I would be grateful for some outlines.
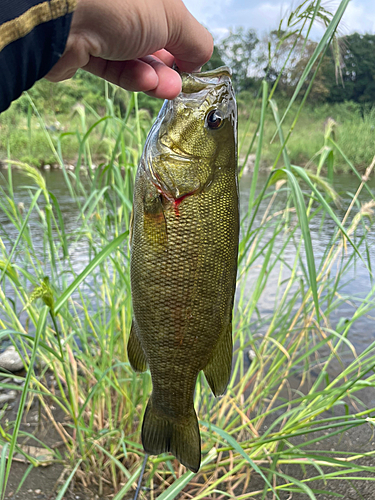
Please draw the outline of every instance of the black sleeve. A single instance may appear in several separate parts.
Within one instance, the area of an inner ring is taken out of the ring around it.
[[[70,27],[72,13],[76,4],[76,0],[0,0],[0,113],[8,108],[12,101],[18,98],[24,90],[28,89],[38,80],[45,76],[58,60],[64,51]]]

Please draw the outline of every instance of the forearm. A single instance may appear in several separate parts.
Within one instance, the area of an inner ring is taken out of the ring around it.
[[[0,112],[8,108],[11,102],[19,97],[23,91],[28,89],[38,80],[45,76],[56,63],[64,52],[71,21],[71,16],[76,4],[76,0],[1,0],[0,7]]]

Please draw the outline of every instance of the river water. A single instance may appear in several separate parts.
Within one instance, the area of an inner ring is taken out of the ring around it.
[[[348,268],[341,283],[339,293],[343,299],[339,306],[330,314],[330,325],[334,328],[338,324],[351,319],[357,308],[372,289],[372,286],[368,270],[365,264],[357,257]],[[316,268],[318,269],[325,251],[337,229],[336,224],[329,216],[325,216],[323,226],[321,213],[310,221],[310,230]],[[339,196],[338,206],[331,204],[338,219],[342,220],[360,184],[359,179],[353,175],[347,174],[336,174],[333,187]],[[375,341],[375,310],[369,314],[359,317],[355,322],[349,332],[348,338],[358,353],[362,352],[371,342]],[[271,272],[264,290],[258,302],[260,315],[271,315],[275,306],[275,300],[278,293],[279,266],[276,266]],[[242,178],[240,184],[240,196],[242,207],[242,212],[246,210],[252,177],[249,175]],[[287,268],[288,265],[293,266],[296,254],[296,245],[291,243],[286,246],[283,256],[286,271],[285,278],[290,277],[290,272]],[[353,207],[345,227],[347,228],[350,222],[358,212],[362,204],[370,201],[371,195],[363,188],[358,199],[359,203]],[[368,232],[367,237],[369,256],[373,268],[375,261],[375,227]],[[263,259],[259,259],[255,268],[250,272],[247,286],[251,287],[251,283],[258,275]],[[287,195],[285,193],[279,195],[272,212],[284,209]],[[260,224],[270,198],[262,202],[254,225]],[[357,246],[363,233],[363,226],[359,224],[358,229],[352,238]],[[269,177],[264,172],[258,179],[258,191],[262,188]],[[354,252],[353,248],[348,244],[344,261],[348,260]],[[284,241],[281,235],[275,244],[275,252],[281,249]],[[370,190],[374,193],[375,185],[375,179],[371,179],[367,184]],[[366,258],[364,244],[360,248],[360,253]],[[364,219],[367,225],[371,225],[370,220]],[[318,207],[318,203],[314,203],[314,207]],[[332,274],[338,269],[334,267]],[[353,358],[349,355],[347,361]]]
[[[367,269],[361,261],[357,258],[356,265],[351,267],[346,275],[345,283],[340,290],[341,296],[347,296],[349,302],[343,302],[330,318],[333,325],[339,322],[352,317],[356,306],[366,295],[371,289],[371,283]],[[48,188],[57,198],[64,218],[66,233],[73,233],[77,228],[77,219],[79,215],[77,204],[73,202],[66,187],[62,171],[57,170],[44,173]],[[310,227],[313,246],[317,267],[327,245],[336,229],[335,223],[327,216],[321,228],[321,216],[311,222]],[[375,339],[375,319],[368,315],[362,317],[355,323],[350,332],[349,338],[359,353]],[[342,219],[360,183],[358,179],[351,175],[340,174],[335,176],[334,183],[335,190],[340,194],[341,202],[340,208],[335,208],[336,215]],[[259,315],[271,314],[275,303],[279,275],[277,266],[269,275],[266,287],[258,303]],[[29,179],[18,170],[14,170],[12,175],[15,203],[25,203],[26,209],[31,201],[25,187],[31,185]],[[89,262],[89,256],[85,244],[78,241],[75,246],[70,248],[74,271],[79,274]],[[0,236],[8,249],[17,236],[14,226],[9,222],[5,214],[0,212]],[[44,237],[38,218],[38,213],[34,210],[30,218],[30,225],[32,229],[34,244],[42,246]],[[249,173],[240,180],[240,193],[242,212],[246,211],[247,202],[252,178]],[[291,244],[286,247],[284,255],[285,264],[292,265],[295,257],[295,245]],[[368,237],[370,257],[374,268],[375,250],[375,231],[370,231]],[[261,256],[257,261],[257,265],[249,272],[249,290],[258,275],[262,260]],[[261,204],[255,224],[259,224],[268,204],[269,198]],[[277,202],[273,210],[283,209],[285,205],[286,195],[281,194],[277,197]],[[264,173],[258,177],[258,191],[264,184],[268,176]],[[0,184],[4,185],[7,174],[7,170],[0,170]],[[370,199],[370,195],[363,190],[360,199],[362,203]],[[281,237],[276,243],[275,250],[280,249],[283,241]],[[371,181],[368,184],[371,190],[375,189],[375,182]],[[45,274],[48,274],[48,262],[45,262]],[[22,255],[17,254],[17,260],[22,259]],[[348,247],[348,256],[353,251]],[[357,207],[353,213],[358,212]]]

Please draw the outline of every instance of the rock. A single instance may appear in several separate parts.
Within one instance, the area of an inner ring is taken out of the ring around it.
[[[50,170],[51,169],[51,165],[47,164],[45,164],[43,168],[45,169],[43,170]]]
[[[16,350],[14,346],[11,346],[4,351],[4,352],[0,354],[0,369],[6,370],[10,372],[16,372],[22,370],[24,366],[22,359]]]
[[[35,494],[41,494],[41,489],[36,489],[35,492]]]
[[[17,392],[15,391],[10,391],[7,393],[0,394],[0,406],[2,406],[6,403],[15,400],[17,396]]]
[[[22,377],[17,377],[12,379],[14,383],[15,383],[19,385],[24,385],[25,381],[26,380]],[[2,381],[3,383],[5,382],[3,381]]]
[[[248,352],[248,357],[251,363],[256,357],[256,354],[254,350],[250,349]]]

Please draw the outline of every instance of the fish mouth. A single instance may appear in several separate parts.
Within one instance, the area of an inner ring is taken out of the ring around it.
[[[231,70],[228,66],[223,66],[216,69],[204,72],[187,73],[181,72],[180,73],[182,81],[182,93],[185,94],[195,93],[205,89],[210,86],[216,86],[222,82],[231,80]]]
[[[182,93],[185,94],[196,93],[209,87],[215,87],[225,82],[231,82],[231,70],[227,67],[222,67],[215,70],[199,73],[190,73],[192,74],[184,73],[181,74],[182,84]]]

